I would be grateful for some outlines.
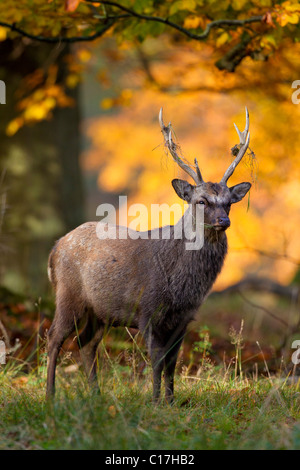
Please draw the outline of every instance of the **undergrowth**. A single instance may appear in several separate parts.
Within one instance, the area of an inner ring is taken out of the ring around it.
[[[300,449],[300,382],[291,378],[273,375],[248,377],[241,369],[240,355],[237,348],[237,367],[217,367],[211,364],[207,352],[209,345],[207,337],[195,347],[201,350],[201,360],[197,374],[189,375],[189,367],[179,367],[175,383],[175,401],[173,405],[166,404],[163,398],[158,406],[152,403],[151,369],[147,361],[142,371],[135,367],[142,353],[136,342],[128,353],[127,365],[121,365],[118,357],[110,358],[102,342],[99,351],[99,367],[98,380],[101,392],[90,390],[80,366],[68,356],[62,359],[57,369],[57,393],[54,401],[45,401],[46,359],[44,351],[39,352],[37,366],[24,373],[25,364],[11,361],[0,369],[0,449],[70,449],[131,450],[135,449],[168,450],[227,449]]]

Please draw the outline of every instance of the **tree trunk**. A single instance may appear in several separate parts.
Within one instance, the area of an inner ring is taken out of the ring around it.
[[[46,270],[48,254],[56,239],[84,221],[84,206],[82,176],[79,162],[80,150],[80,131],[79,87],[72,89],[69,94],[74,100],[74,107],[56,108],[52,119],[25,126],[10,138],[6,133],[7,124],[18,115],[16,93],[20,88],[23,78],[39,69],[45,70],[50,63],[58,65],[59,70],[57,84],[62,84],[67,74],[65,58],[70,52],[69,47],[38,43],[24,44],[22,40],[0,42],[0,75],[6,86],[6,104],[0,105],[0,137],[1,141],[0,176],[3,169],[7,171],[0,192],[5,190],[8,207],[4,215],[0,242],[1,257],[0,268],[1,280],[13,290],[26,290],[29,294],[40,295],[49,289]]]
[[[80,225],[84,220],[84,200],[82,174],[80,166],[80,123],[81,121],[79,99],[79,86],[70,90],[68,94],[74,101],[74,106],[63,108],[56,108],[53,120],[53,135],[61,168],[60,206],[63,218],[67,232]],[[68,72],[65,61],[66,55],[71,53],[69,45],[65,45],[63,52],[59,57],[58,63],[59,67],[59,82],[64,82]]]

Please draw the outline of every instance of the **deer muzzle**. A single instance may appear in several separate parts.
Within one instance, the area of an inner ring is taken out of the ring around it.
[[[217,224],[214,225],[214,228],[217,230],[222,231],[220,230],[225,230],[229,227],[231,223],[229,218],[227,217],[219,217],[217,220]]]

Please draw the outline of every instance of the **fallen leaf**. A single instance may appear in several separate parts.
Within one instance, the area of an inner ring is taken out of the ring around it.
[[[116,415],[116,410],[114,406],[115,405],[111,405],[110,407],[109,405],[108,412],[113,419]]]

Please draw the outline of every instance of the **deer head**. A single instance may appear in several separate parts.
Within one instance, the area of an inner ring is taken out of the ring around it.
[[[159,114],[159,120],[166,146],[175,162],[197,183],[193,185],[184,180],[178,179],[173,179],[172,184],[177,194],[180,198],[193,205],[198,204],[204,205],[204,221],[205,225],[216,231],[225,231],[230,225],[229,213],[232,204],[240,201],[247,193],[252,185],[248,182],[244,182],[228,188],[227,182],[237,166],[245,154],[249,145],[250,136],[249,127],[249,114],[246,107],[246,126],[242,133],[234,123],[240,142],[234,147],[239,149],[235,158],[227,170],[219,183],[205,182],[202,177],[198,164],[197,159],[194,160],[195,164],[194,168],[184,162],[178,153],[178,145],[173,141],[172,136],[171,123],[165,126],[162,115],[162,108]]]

